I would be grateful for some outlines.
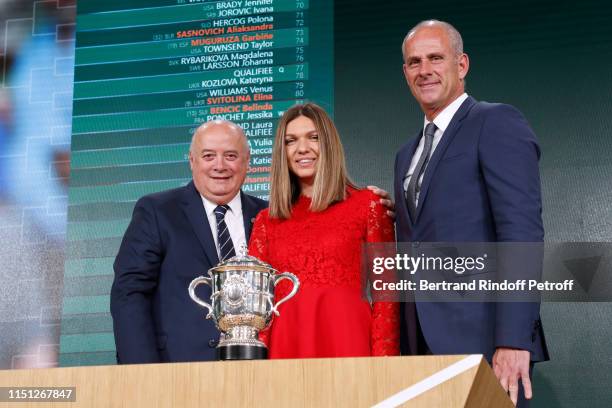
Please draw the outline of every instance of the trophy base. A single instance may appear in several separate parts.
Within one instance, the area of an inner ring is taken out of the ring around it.
[[[217,360],[250,360],[267,359],[267,348],[258,346],[240,345],[226,345],[217,347]]]

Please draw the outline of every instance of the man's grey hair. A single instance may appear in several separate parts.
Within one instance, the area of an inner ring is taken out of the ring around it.
[[[449,37],[452,50],[453,50],[456,56],[463,54],[463,41],[461,35],[455,27],[448,23],[440,20],[430,19],[432,20],[425,20],[420,22],[411,29],[407,34],[404,39],[402,43],[402,53],[404,61],[406,60],[405,49],[405,45],[408,40],[420,29],[426,27],[439,27],[444,29]]]
[[[247,137],[244,131],[240,126],[233,122],[228,120],[213,120],[204,123],[197,128],[194,132],[192,137],[190,146],[189,150],[191,153],[197,136],[197,135],[208,127],[212,125],[225,125],[238,131],[241,135],[244,143],[244,147],[247,154],[250,153],[250,148]]]

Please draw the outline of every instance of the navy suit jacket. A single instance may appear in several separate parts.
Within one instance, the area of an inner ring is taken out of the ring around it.
[[[412,242],[413,246],[421,242],[542,242],[544,235],[541,213],[541,199],[538,163],[540,152],[536,138],[523,115],[512,106],[479,102],[468,96],[450,122],[432,156],[424,174],[415,219],[410,218],[404,195],[403,181],[422,133],[403,146],[396,156],[394,189],[396,202],[398,242]],[[435,354],[454,354],[483,353],[490,361],[497,346],[530,350],[532,361],[548,360],[548,356],[539,314],[539,303],[417,302],[403,305],[402,337],[402,352],[417,354],[415,330],[420,330],[430,350]]]
[[[218,257],[213,238],[201,197],[191,181],[187,186],[141,197],[135,205],[131,222],[126,231],[114,264],[115,277],[111,292],[111,305],[118,362],[123,364],[213,360],[219,334],[212,321],[205,319],[206,311],[191,300],[188,294],[188,286],[195,277],[207,274],[208,269],[218,264]],[[267,202],[241,192],[242,207],[246,237],[248,241],[254,219],[260,210],[267,207]],[[206,285],[199,285],[197,292],[199,298],[210,299],[210,288]]]

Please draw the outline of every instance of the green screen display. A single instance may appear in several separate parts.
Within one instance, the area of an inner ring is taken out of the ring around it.
[[[112,264],[135,202],[141,195],[183,185],[191,179],[187,158],[191,136],[200,124],[213,119],[232,120],[244,128],[251,148],[250,170],[242,190],[265,199],[269,192],[270,157],[276,122],[288,107],[306,100],[315,100],[333,114],[333,3],[320,0],[274,0],[188,1],[183,0],[119,1],[100,0],[80,3],[77,13],[71,170],[60,365],[115,363],[114,344],[108,306],[108,293],[112,279]]]

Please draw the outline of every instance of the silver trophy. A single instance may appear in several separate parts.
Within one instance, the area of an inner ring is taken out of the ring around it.
[[[294,274],[287,272],[279,273],[269,265],[254,257],[248,255],[246,246],[242,245],[238,255],[220,263],[208,271],[209,277],[199,276],[189,284],[189,296],[198,304],[208,310],[207,319],[212,318],[222,334],[217,349],[217,356],[221,360],[267,359],[267,347],[258,338],[259,332],[270,325],[274,315],[279,316],[278,307],[295,295],[299,287],[299,280]],[[274,304],[275,285],[284,278],[293,281],[293,288],[289,294]],[[194,290],[201,284],[209,285],[212,289],[210,304],[197,297]]]

